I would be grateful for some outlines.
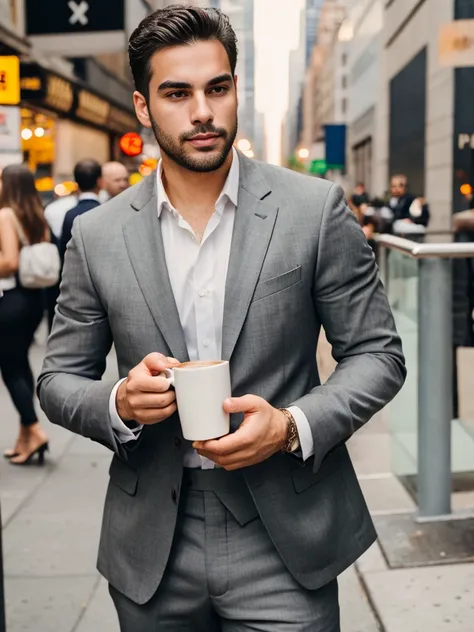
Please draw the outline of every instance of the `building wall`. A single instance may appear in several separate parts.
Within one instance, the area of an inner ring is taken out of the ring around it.
[[[311,61],[312,50],[317,40],[317,36],[320,13],[325,0],[306,0],[305,9],[305,28],[304,51],[304,61],[305,67],[308,67]]]
[[[316,45],[312,50],[311,62],[306,71],[303,110],[303,121],[302,144],[309,148],[313,147],[323,136],[323,128],[324,124],[335,122],[335,77],[338,65],[336,49],[338,40],[338,33],[346,13],[345,6],[336,0],[327,0],[322,7],[319,19]]]
[[[93,158],[102,164],[110,159],[110,139],[108,134],[84,125],[81,125],[65,119],[58,119],[56,125],[54,174],[55,180],[70,179],[73,173],[75,164],[80,160],[88,158]]]
[[[255,61],[254,36],[254,0],[220,0],[219,4],[215,2],[214,6],[227,15],[237,36],[239,53],[236,73],[238,77],[239,121],[239,137],[248,138],[253,144],[255,133],[255,90],[254,83]]]
[[[381,193],[387,189],[390,173],[389,143],[391,122],[389,93],[391,81],[426,47],[427,51],[426,70],[426,119],[425,142],[425,195],[429,201],[432,217],[430,228],[434,230],[445,230],[450,227],[452,199],[452,147],[454,103],[453,93],[454,85],[454,72],[450,69],[440,67],[438,63],[437,40],[440,25],[453,19],[453,0],[423,0],[395,0],[385,8],[384,14],[382,70],[377,110],[374,185],[376,192]]]
[[[376,131],[376,115],[381,71],[383,19],[384,15],[384,0],[358,0],[351,10],[349,18],[353,29],[352,39],[348,48],[348,78],[347,153],[349,184],[351,188],[359,181],[363,181],[371,195],[373,191],[373,171],[376,160],[374,153],[375,146],[374,139]]]

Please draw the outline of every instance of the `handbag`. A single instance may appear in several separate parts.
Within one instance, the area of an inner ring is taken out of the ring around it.
[[[58,248],[50,242],[42,242],[34,244],[30,244],[16,215],[12,209],[10,209],[15,223],[21,246],[19,257],[19,265],[18,276],[21,286],[28,289],[39,289],[51,287],[59,283],[61,264]]]

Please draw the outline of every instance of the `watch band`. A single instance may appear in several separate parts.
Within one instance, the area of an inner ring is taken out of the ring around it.
[[[282,449],[282,452],[287,453],[292,453],[296,451],[300,446],[298,430],[296,422],[293,416],[288,409],[284,408],[279,408],[285,415],[287,419],[287,435],[285,444]]]

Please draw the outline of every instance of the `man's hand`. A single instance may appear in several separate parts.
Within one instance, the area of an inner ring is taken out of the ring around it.
[[[227,470],[233,470],[257,464],[267,459],[284,447],[287,436],[287,418],[283,412],[273,407],[262,398],[250,394],[243,397],[227,399],[224,403],[225,412],[234,413],[242,412],[245,414],[243,423],[236,432],[219,439],[192,443],[194,447],[200,455],[208,458]]]
[[[127,378],[118,388],[116,399],[117,412],[123,421],[134,421],[138,423],[151,425],[162,421],[170,417],[177,409],[174,389],[170,391],[168,380],[160,375],[165,369],[178,365],[179,361],[173,358],[168,358],[159,353],[152,353],[145,357],[142,362],[130,371]]]

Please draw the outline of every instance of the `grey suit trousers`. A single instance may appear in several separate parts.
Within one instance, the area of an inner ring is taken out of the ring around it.
[[[196,489],[195,481],[190,488],[185,482],[183,486],[175,535],[169,560],[159,589],[148,603],[139,605],[130,600],[110,585],[109,589],[117,610],[122,632],[340,632],[337,579],[316,591],[305,590],[295,581],[285,566],[257,514],[242,525],[212,491]]]

